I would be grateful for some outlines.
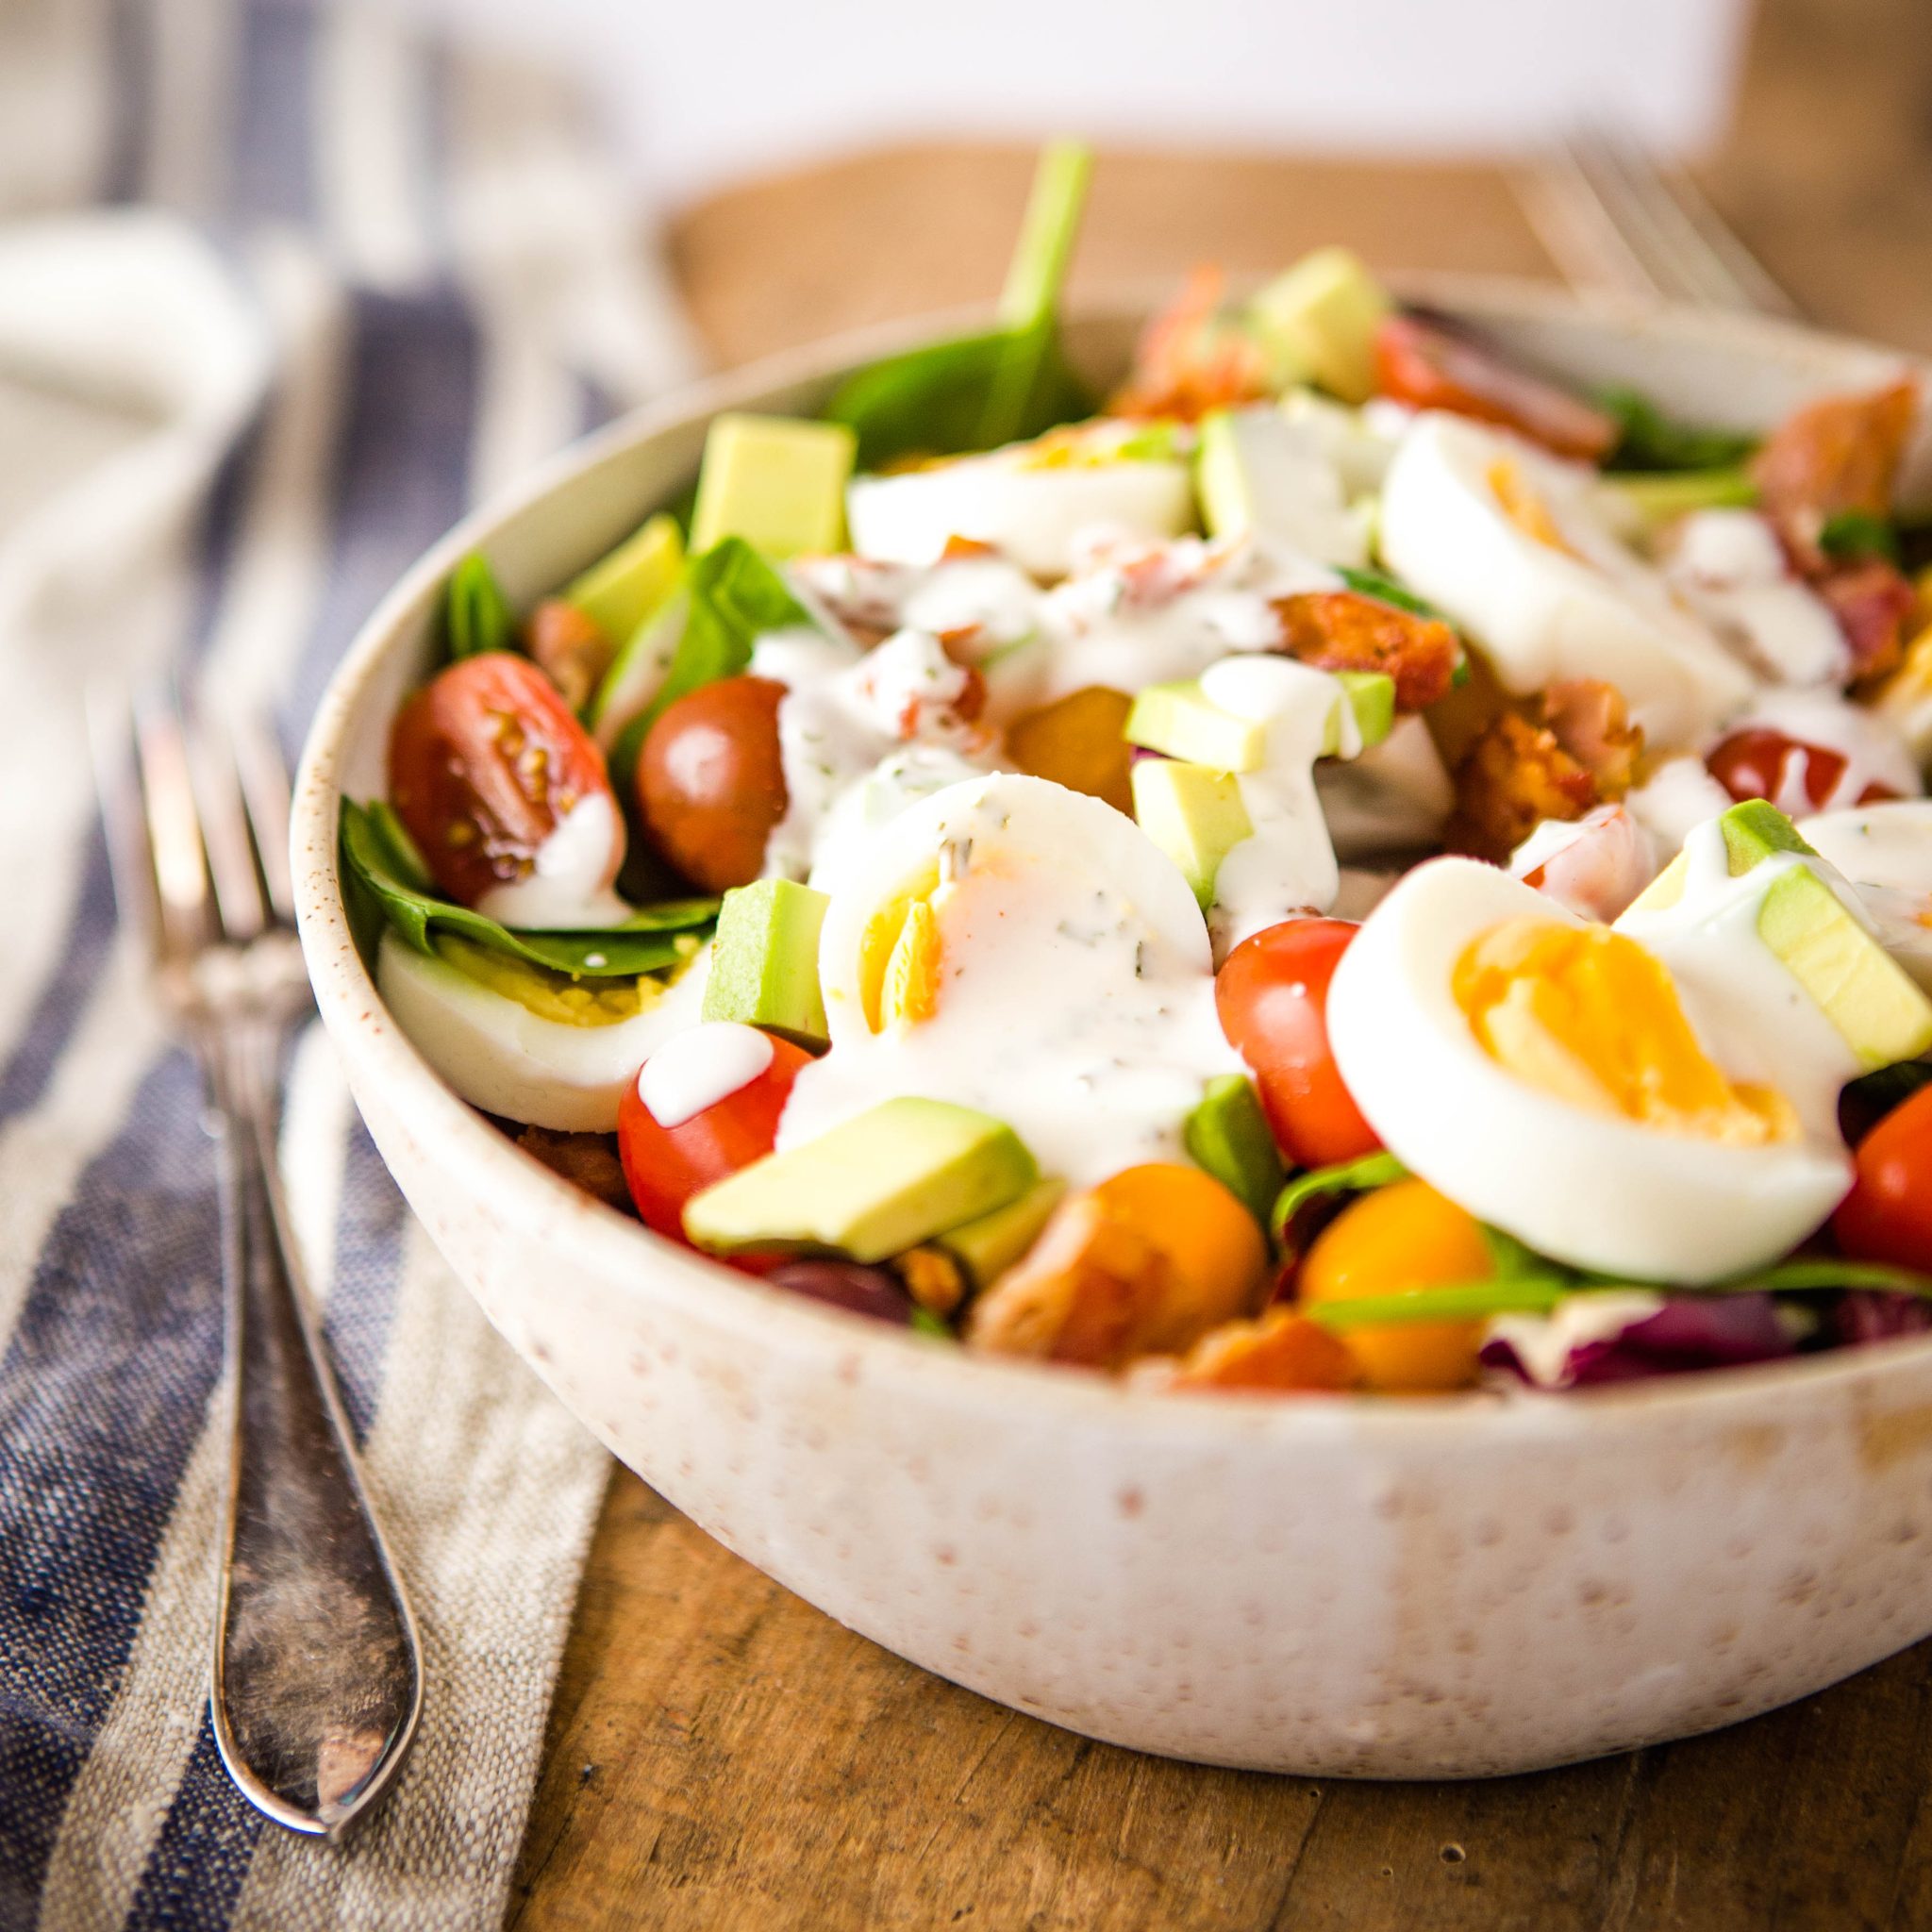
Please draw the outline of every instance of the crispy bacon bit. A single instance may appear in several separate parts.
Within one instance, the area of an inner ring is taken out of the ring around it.
[[[1766,441],[1751,464],[1762,508],[1776,525],[1801,571],[1817,575],[1826,565],[1818,542],[1825,523],[1835,515],[1851,511],[1882,518],[1890,515],[1898,469],[1917,413],[1920,391],[1915,379],[1904,378],[1883,389],[1863,394],[1824,397],[1798,408]]]
[[[527,621],[524,640],[532,658],[543,670],[574,710],[580,710],[607,672],[615,654],[615,646],[592,619],[571,602],[554,597],[540,604]]]
[[[1618,426],[1610,417],[1550,384],[1515,368],[1464,337],[1411,315],[1392,314],[1380,325],[1374,347],[1378,393],[1417,408],[1444,410],[1509,428],[1561,456],[1595,462],[1607,456],[1618,439]]]
[[[1329,1330],[1289,1307],[1276,1307],[1255,1319],[1226,1323],[1202,1339],[1164,1379],[1164,1387],[1175,1391],[1239,1391],[1282,1392],[1342,1391],[1360,1385],[1361,1366],[1344,1341]]]
[[[1285,650],[1298,660],[1325,671],[1384,672],[1394,678],[1397,709],[1415,712],[1437,701],[1449,690],[1461,651],[1455,631],[1441,620],[1425,618],[1355,591],[1302,592],[1274,600],[1273,608],[1282,622]]]
[[[1194,271],[1174,302],[1150,322],[1140,340],[1130,378],[1107,405],[1109,415],[1138,418],[1169,418],[1191,422],[1211,411],[1267,397],[1271,391],[1269,364],[1260,345],[1224,320],[1220,314],[1224,279],[1219,269],[1206,265]]]
[[[1541,721],[1554,735],[1559,747],[1591,774],[1596,785],[1598,802],[1618,800],[1631,788],[1643,745],[1642,729],[1630,724],[1626,703],[1615,687],[1597,679],[1570,679],[1551,684],[1541,696]]]
[[[1500,864],[1544,820],[1575,821],[1599,802],[1596,783],[1590,772],[1562,747],[1553,730],[1534,724],[1516,711],[1505,711],[1478,735],[1455,771],[1454,781],[1457,804],[1445,834],[1446,848]]]
[[[558,1175],[608,1205],[628,1214],[635,1211],[618,1155],[615,1136],[588,1133],[558,1132],[532,1125],[525,1127],[517,1140],[518,1146]]]
[[[1879,557],[1829,570],[1815,579],[1813,588],[1834,612],[1850,646],[1854,680],[1875,678],[1892,670],[1902,658],[1907,628],[1916,613],[1917,599],[1912,585],[1893,564]]]

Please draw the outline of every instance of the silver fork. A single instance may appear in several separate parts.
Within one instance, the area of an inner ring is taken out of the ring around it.
[[[288,845],[289,782],[279,750],[260,723],[200,709],[190,723],[171,691],[146,691],[129,705],[92,693],[90,724],[120,917],[147,942],[158,994],[202,1061],[218,1158],[228,1373],[233,1393],[231,1459],[220,1563],[211,1694],[214,1737],[228,1773],[248,1802],[290,1830],[337,1838],[378,1802],[404,1762],[421,1709],[422,1673],[415,1622],[369,1503],[307,1295],[279,1186],[275,1140],[282,1045],[312,1000],[293,927]]]
[[[1663,170],[1637,143],[1603,126],[1590,125],[1569,138],[1537,168],[1518,177],[1515,186],[1525,214],[1567,279],[1579,286],[1607,286],[1641,295],[1658,295],[1708,307],[1797,316],[1798,308],[1686,174]]]

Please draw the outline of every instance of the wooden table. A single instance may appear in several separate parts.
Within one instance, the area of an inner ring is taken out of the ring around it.
[[[1932,1643],[1816,1698],[1720,1735],[1554,1773],[1473,1785],[1346,1785],[1205,1770],[1099,1745],[1003,1709],[902,1662],[807,1607],[710,1541],[634,1477],[618,1473],[600,1525],[566,1657],[510,1921],[517,1927],[1004,1927],[1695,1928],[1928,1926],[1932,1915]],[[1705,174],[1711,193],[1807,309],[1819,320],[1932,351],[1932,14],[1925,0],[1769,0],[1737,129]],[[675,256],[699,321],[721,360],[735,360],[865,321],[983,297],[997,286],[1030,164],[1021,152],[921,150],[857,160],[714,200],[680,224]],[[1500,173],[1485,167],[1413,168],[1108,155],[1097,174],[1075,291],[1175,275],[1199,258],[1263,274],[1321,241],[1346,239],[1381,265],[1550,272]]]

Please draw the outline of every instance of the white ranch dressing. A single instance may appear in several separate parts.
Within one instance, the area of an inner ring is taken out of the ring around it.
[[[637,1076],[638,1096],[656,1124],[668,1129],[680,1125],[750,1084],[767,1071],[774,1057],[771,1039],[756,1027],[733,1022],[704,1022],[669,1039],[647,1058]]]
[[[1734,803],[1728,791],[1711,775],[1700,756],[1685,755],[1663,761],[1642,785],[1628,791],[1624,802],[1637,823],[1652,836],[1662,858],[1674,856],[1692,829],[1722,813]]]
[[[1769,521],[1745,508],[1715,508],[1691,513],[1676,525],[1663,566],[1667,580],[1690,608],[1708,622],[1760,677],[1777,685],[1810,686],[1839,683],[1849,669],[1850,648],[1833,610],[1792,572]]]
[[[1869,923],[1855,898],[1829,869],[1795,853],[1774,853],[1733,876],[1722,825],[1714,820],[1694,829],[1682,845],[1687,868],[1681,895],[1673,905],[1627,910],[1614,925],[1665,962],[1678,990],[1687,1016],[1715,1061],[1733,1079],[1771,1086],[1787,1096],[1810,1137],[1838,1145],[1837,1105],[1840,1089],[1862,1069],[1845,1039],[1758,933],[1758,920],[1772,886],[1795,868],[1808,866],[1862,924]]]
[[[1831,691],[1785,690],[1761,692],[1748,712],[1731,724],[1726,735],[1757,727],[1774,729],[1793,740],[1833,752],[1844,759],[1844,769],[1827,796],[1814,805],[1807,785],[1810,758],[1801,750],[1785,760],[1779,791],[1771,802],[1791,818],[1856,806],[1869,787],[1876,785],[1903,797],[1918,796],[1924,788],[1915,760],[1890,720]]]
[[[923,802],[880,832],[827,909],[820,952],[831,1050],[798,1074],[779,1129],[780,1148],[803,1142],[888,1097],[907,1093],[965,1105],[1010,1124],[1047,1172],[1085,1186],[1139,1162],[1182,1158],[1181,1127],[1208,1078],[1241,1068],[1217,1022],[1208,932],[1184,879],[1130,820],[1099,801],[1022,774],[1002,774],[958,785]],[[858,991],[864,931],[876,911],[938,864],[941,882],[930,897],[941,946],[937,999],[931,1016],[871,1030]]]
[[[1663,1297],[1649,1292],[1587,1292],[1566,1297],[1549,1316],[1508,1314],[1491,1318],[1484,1338],[1508,1345],[1528,1380],[1537,1388],[1557,1389],[1568,1386],[1570,1361],[1576,1352],[1596,1342],[1614,1340],[1627,1329],[1658,1313],[1665,1307]]]
[[[622,833],[614,805],[608,793],[599,790],[575,800],[535,852],[530,871],[518,879],[494,886],[477,899],[475,909],[508,927],[527,930],[599,930],[623,925],[635,910],[611,890],[622,852]]]
[[[1237,775],[1237,785],[1254,831],[1225,855],[1217,873],[1211,924],[1221,954],[1296,911],[1325,911],[1335,901],[1340,882],[1338,863],[1316,791],[1314,771],[1335,718],[1341,724],[1338,756],[1351,758],[1360,751],[1360,734],[1343,688],[1334,676],[1287,658],[1272,655],[1224,658],[1201,672],[1203,695],[1224,711],[1266,724],[1265,751],[1259,768]]]

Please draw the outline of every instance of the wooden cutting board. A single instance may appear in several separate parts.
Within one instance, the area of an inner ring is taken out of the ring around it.
[[[1710,1738],[1541,1775],[1470,1785],[1355,1786],[1203,1770],[1096,1744],[1008,1711],[921,1672],[838,1626],[715,1545],[632,1476],[618,1472],[597,1533],[561,1676],[510,1921],[515,1927],[1116,1927],[1579,1928],[1831,1928],[1932,1924],[1932,1643],[1808,1702]],[[1714,198],[1816,320],[1932,352],[1932,7],[1927,0],[1767,0],[1736,132],[1704,175]],[[678,225],[675,259],[702,330],[722,363],[871,321],[988,297],[997,287],[1031,164],[1020,151],[927,149],[862,158],[714,199]],[[1551,272],[1499,169],[1108,155],[1097,172],[1075,291],[1169,281],[1205,258],[1237,275],[1267,273],[1315,243],[1345,239],[1379,266]]]

